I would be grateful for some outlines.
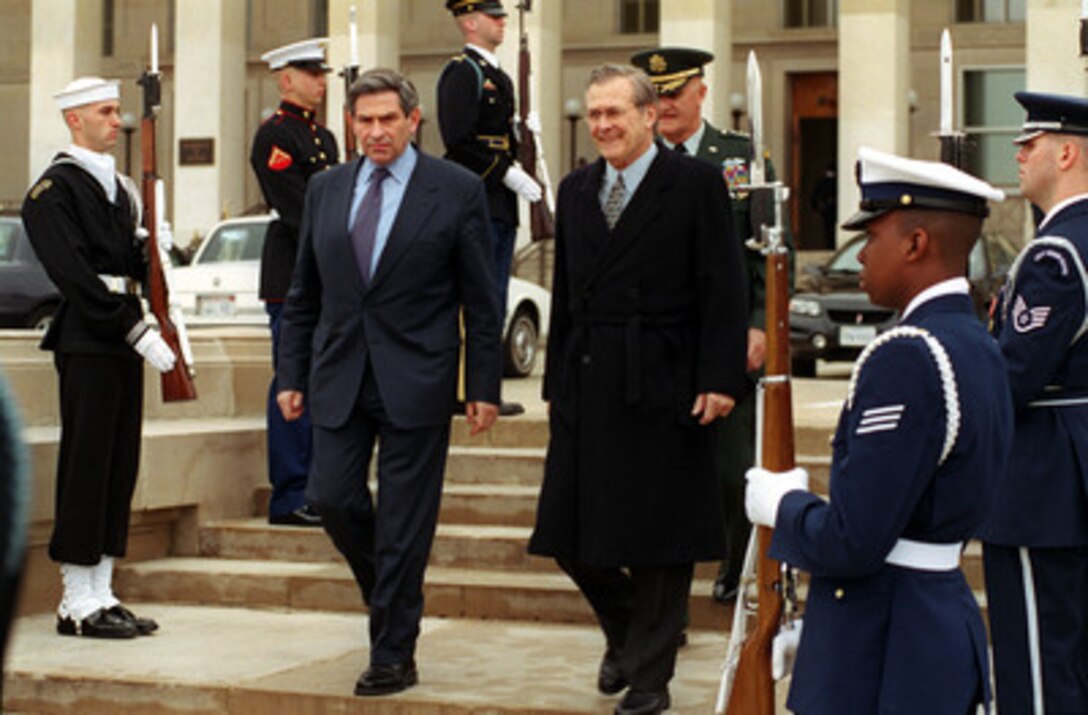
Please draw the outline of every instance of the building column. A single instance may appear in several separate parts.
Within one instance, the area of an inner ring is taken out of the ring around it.
[[[101,37],[101,10],[92,3],[73,3],[69,0],[31,0],[31,56],[29,86],[30,111],[27,187],[46,169],[56,152],[70,145],[70,135],[52,96],[77,77],[98,75],[100,52],[94,52]]]
[[[204,233],[223,216],[239,214],[247,208],[244,204],[245,173],[248,168],[248,138],[238,113],[241,99],[245,96],[246,46],[245,3],[232,0],[187,0],[176,4],[174,123],[175,142],[172,189],[174,200],[174,233],[181,245],[186,245],[192,236]]]
[[[730,71],[732,62],[731,15],[732,2],[722,2],[718,0],[670,0],[660,4],[660,27],[659,36],[661,46],[676,46],[696,48],[711,52],[716,60],[705,67],[706,83],[709,89],[704,105],[703,115],[712,123],[721,128],[731,127],[731,110],[729,99],[731,83]]]
[[[1027,88],[1031,90],[1085,96],[1088,91],[1088,75],[1085,71],[1086,63],[1080,56],[1080,26],[1081,0],[1027,0],[1025,56]]]
[[[839,24],[839,92],[838,164],[841,168],[838,179],[838,209],[840,222],[856,211],[859,197],[853,170],[859,147],[864,146],[891,153],[905,154],[909,147],[909,78],[910,74],[909,17],[909,0],[841,0]]]
[[[344,157],[345,137],[345,123],[343,118],[347,89],[342,72],[351,62],[351,44],[349,30],[351,9],[356,9],[356,50],[360,73],[378,67],[400,69],[400,4],[395,0],[328,0],[328,9],[330,44],[328,58],[334,72],[329,75],[329,82],[326,98],[328,128],[334,133],[341,149],[341,161]]]

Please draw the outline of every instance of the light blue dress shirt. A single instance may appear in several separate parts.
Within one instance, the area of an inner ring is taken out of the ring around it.
[[[382,204],[381,215],[376,230],[374,247],[371,259],[370,275],[374,277],[381,256],[405,193],[408,183],[417,163],[418,156],[414,146],[409,143],[404,152],[385,167],[391,172],[382,185]],[[365,161],[357,175],[353,191],[347,229],[350,234],[359,207],[369,185],[369,180],[376,166],[373,162]]]
[[[606,162],[604,179],[599,194],[599,200],[603,211],[610,191],[618,175],[622,174],[626,192],[623,203],[623,208],[625,209],[647,172],[658,151],[657,144],[651,144],[650,148],[637,159],[622,170],[618,171]]]

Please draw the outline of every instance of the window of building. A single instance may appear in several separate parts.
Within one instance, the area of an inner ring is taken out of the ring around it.
[[[784,26],[788,28],[833,27],[838,24],[838,0],[783,0],[783,12]]]
[[[1026,87],[1026,75],[1023,67],[978,69],[965,71],[963,77],[964,130],[968,137],[969,172],[997,185],[1014,186],[1018,185],[1018,175],[1012,139],[1018,134],[1023,120],[1023,112],[1012,96]]]
[[[621,34],[657,33],[659,29],[660,7],[660,0],[620,0],[620,12],[619,25]]]
[[[329,20],[328,13],[328,4],[327,0],[312,0],[311,18],[312,32],[313,36],[323,37],[328,35]]]
[[[114,53],[115,4],[114,0],[103,0],[102,7],[102,53],[103,57],[112,57]]]
[[[956,21],[962,23],[985,22],[993,23],[1024,22],[1026,14],[1026,0],[956,0]]]

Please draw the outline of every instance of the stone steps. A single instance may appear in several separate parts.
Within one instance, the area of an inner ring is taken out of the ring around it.
[[[189,604],[343,612],[363,611],[360,592],[346,564],[333,562],[177,557],[124,565],[115,572],[116,591],[127,601],[155,603]],[[582,596],[567,576],[558,572],[508,571],[429,566],[424,587],[426,616],[557,623],[593,624],[595,618]],[[690,611],[692,628],[726,631],[732,611],[710,599],[711,580],[698,580],[693,583]]]
[[[594,677],[604,643],[597,627],[468,620],[424,618],[417,656],[420,670],[420,685],[394,696],[368,699],[354,698],[350,689],[366,663],[366,622],[359,614],[206,606],[135,604],[164,623],[160,633],[146,639],[108,643],[53,635],[51,615],[20,619],[13,635],[19,647],[11,650],[6,664],[5,713],[84,715],[147,715],[151,713],[184,713],[188,715],[359,715],[459,715],[471,713],[545,715],[609,712],[618,699],[597,694]],[[679,655],[677,673],[670,686],[675,714],[712,713],[725,646],[724,634],[694,631]]]

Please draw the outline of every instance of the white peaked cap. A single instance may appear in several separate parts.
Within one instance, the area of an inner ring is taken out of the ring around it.
[[[59,92],[53,94],[58,107],[61,111],[97,102],[120,99],[119,80],[109,80],[98,77],[82,77],[72,81]]]
[[[328,38],[314,38],[297,42],[268,51],[261,56],[261,60],[267,62],[270,70],[275,71],[290,65],[311,66],[315,69],[326,69],[325,62],[325,46],[329,42]]]

